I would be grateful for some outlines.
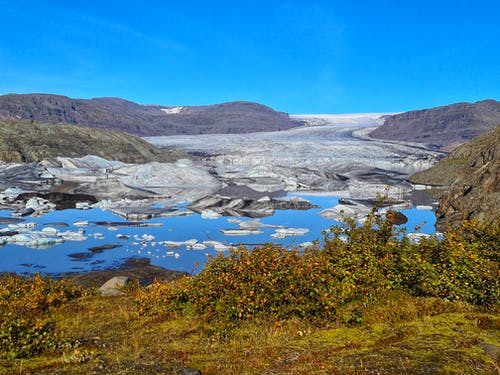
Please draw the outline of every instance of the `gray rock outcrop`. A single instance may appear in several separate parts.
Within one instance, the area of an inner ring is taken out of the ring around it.
[[[484,134],[477,137],[453,150],[450,155],[428,170],[422,172],[412,176],[411,180],[417,183],[449,186],[441,194],[439,206],[436,213],[438,229],[443,230],[448,226],[465,219],[475,218],[487,222],[500,221],[500,126],[497,127]]]

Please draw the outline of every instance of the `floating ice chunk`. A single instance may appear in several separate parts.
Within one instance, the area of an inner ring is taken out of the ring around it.
[[[319,213],[320,216],[338,221],[342,221],[346,218],[352,218],[360,222],[364,221],[371,210],[371,208],[367,206],[354,202],[351,204],[339,204],[331,208],[327,208]]]
[[[7,242],[33,248],[42,248],[40,247],[46,248],[56,244],[63,243],[63,239],[55,237],[46,237],[42,234],[29,232],[30,233],[22,233],[11,236],[7,239]]]
[[[32,229],[36,228],[36,226],[37,224],[33,222],[26,222],[24,223],[16,223],[8,224],[8,228],[11,230],[21,230]]]
[[[221,215],[217,212],[213,210],[209,209],[206,209],[201,211],[201,218],[206,219],[217,219],[221,217]]]
[[[201,243],[196,243],[198,244],[195,244],[191,246],[193,250],[202,250],[206,249],[207,246]]]
[[[190,239],[183,242],[185,243],[183,244],[191,246],[196,244],[197,242],[198,244],[198,240],[196,239]]]
[[[287,237],[288,236],[301,236],[307,234],[310,230],[306,228],[276,228],[275,233],[271,235],[271,237],[276,238],[282,239]]]
[[[88,226],[89,222],[86,220],[78,220],[80,221],[75,221],[73,224],[74,226],[79,227],[84,227]]]
[[[226,245],[221,243],[217,244],[214,244],[214,249],[219,252],[225,251],[229,249],[230,248]]]
[[[69,230],[70,231],[63,232],[59,232],[58,235],[63,239],[69,241],[83,241],[87,240],[87,238],[84,234],[83,232],[76,232]]]
[[[153,241],[155,238],[155,236],[147,234],[143,234],[142,237],[143,240],[149,241]]]
[[[184,242],[180,241],[171,241],[168,240],[164,241],[164,243],[167,247],[172,248],[177,248],[184,245]]]
[[[41,238],[41,236],[34,233],[20,233],[9,237],[9,242],[13,243],[22,244],[29,242],[30,242],[36,239]]]
[[[203,244],[207,246],[213,246],[216,251],[223,251],[228,250],[228,246],[218,241],[210,240],[206,240],[208,241],[203,241]]]
[[[203,244],[207,246],[214,246],[214,244],[217,244],[221,242],[210,240],[206,240],[202,242],[204,243]]]
[[[241,221],[238,226],[242,229],[247,229],[266,228],[284,228],[283,226],[270,224],[266,224],[261,222],[257,219],[252,220],[242,221]]]
[[[44,227],[41,231],[45,234],[49,236],[56,236],[58,232],[58,230],[56,228],[52,227]]]
[[[221,231],[224,235],[231,236],[237,236],[256,235],[263,234],[264,232],[260,230],[254,229],[220,229],[220,233]]]

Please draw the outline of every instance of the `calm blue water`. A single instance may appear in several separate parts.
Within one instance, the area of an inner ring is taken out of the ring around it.
[[[197,213],[190,216],[150,219],[148,222],[163,224],[158,227],[118,227],[116,231],[92,224],[91,221],[102,221],[125,222],[122,218],[107,211],[95,209],[85,211],[72,209],[52,212],[39,218],[28,217],[25,221],[38,223],[36,230],[40,230],[48,224],[56,222],[65,222],[69,224],[69,228],[57,228],[62,231],[84,229],[88,240],[81,242],[68,241],[45,249],[34,249],[16,245],[8,245],[0,246],[0,272],[13,272],[24,274],[39,272],[46,274],[70,272],[79,272],[116,267],[131,257],[148,257],[152,264],[169,269],[184,271],[191,273],[200,271],[210,255],[215,256],[219,253],[210,246],[203,250],[189,250],[184,246],[177,248],[169,248],[164,244],[157,244],[161,241],[184,241],[195,238],[200,242],[208,240],[219,241],[228,245],[248,244],[249,245],[270,242],[291,246],[323,238],[322,231],[337,223],[332,220],[323,218],[317,214],[323,209],[335,206],[338,202],[338,198],[333,196],[302,196],[321,208],[304,211],[276,211],[275,216],[259,219],[263,223],[298,228],[307,228],[311,231],[305,235],[288,237],[284,239],[276,239],[271,237],[275,230],[271,228],[261,228],[264,233],[259,235],[237,236],[225,236],[219,229],[237,229],[239,224],[228,222],[228,217],[223,217],[213,220],[201,218]],[[422,226],[420,233],[434,233],[435,216],[433,211],[412,209],[401,211],[410,219],[406,226],[409,232],[415,231],[415,226]],[[107,244],[119,244],[117,248],[105,250],[99,253],[90,252],[89,248]],[[82,228],[71,225],[78,220],[89,220],[89,226]],[[134,235],[141,236],[145,234],[154,236],[154,240],[134,240]],[[0,217],[9,217],[12,211],[0,211]],[[100,240],[91,236],[100,232],[104,238]],[[116,238],[118,234],[130,236],[128,240]],[[252,219],[238,218],[244,221]],[[2,229],[8,225],[0,225]]]

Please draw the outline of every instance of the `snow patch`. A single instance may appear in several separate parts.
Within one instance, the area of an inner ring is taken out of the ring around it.
[[[179,107],[173,107],[161,108],[159,109],[165,113],[170,114],[177,114],[181,113],[184,109],[186,107],[182,106],[177,106]]]

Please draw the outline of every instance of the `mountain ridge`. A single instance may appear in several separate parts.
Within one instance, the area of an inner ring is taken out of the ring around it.
[[[63,123],[86,126],[96,128],[116,130],[139,136],[149,136],[191,134],[219,134],[270,131],[289,129],[297,125],[286,113],[276,111],[269,107],[258,103],[242,101],[231,102],[201,106],[165,106],[152,104],[142,105],[122,98],[106,97],[87,99],[74,99],[66,96],[50,94],[8,94],[0,96],[0,119],[24,119],[49,123]],[[172,108],[183,108],[180,112],[168,112]]]
[[[500,102],[492,99],[488,99],[472,103],[464,102],[426,109],[417,110],[386,116],[383,124],[370,133],[370,137],[381,139],[422,143],[446,150],[450,149],[487,131],[500,123]]]

